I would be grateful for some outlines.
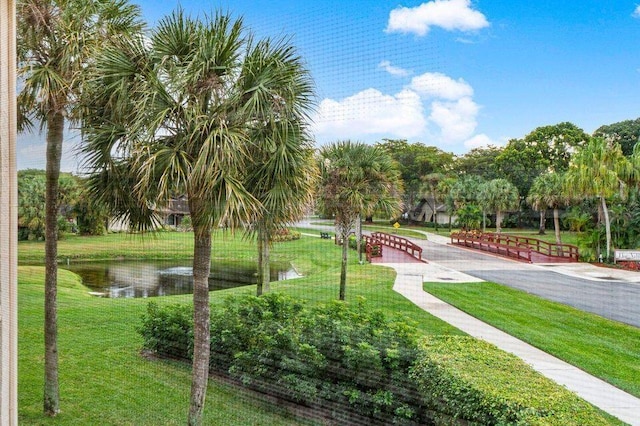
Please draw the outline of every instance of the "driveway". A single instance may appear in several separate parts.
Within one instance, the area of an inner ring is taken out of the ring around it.
[[[441,265],[481,279],[513,287],[544,298],[555,301],[614,320],[640,327],[640,273],[612,270],[607,268],[599,268],[589,265],[582,267],[578,264],[554,264],[534,265],[516,261],[469,249],[443,244],[444,240],[437,242],[414,240],[424,248],[423,258]],[[438,236],[431,236],[433,240]]]

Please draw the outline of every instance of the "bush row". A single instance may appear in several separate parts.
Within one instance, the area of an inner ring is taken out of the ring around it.
[[[211,370],[231,375],[253,389],[308,406],[325,408],[342,424],[363,424],[506,425],[597,425],[608,424],[593,407],[536,373],[518,359],[486,343],[467,337],[430,337],[419,341],[416,329],[407,322],[387,319],[381,312],[368,310],[362,301],[354,305],[338,302],[310,308],[286,295],[271,293],[259,298],[252,296],[237,296],[227,299],[224,308],[213,310],[211,318]],[[139,330],[143,337],[145,348],[159,354],[189,360],[192,354],[192,312],[188,307],[176,305],[160,308],[154,303],[150,303]]]
[[[285,228],[278,231],[272,235],[272,242],[283,242],[297,240],[301,238],[301,233],[297,231],[290,230],[290,229]]]

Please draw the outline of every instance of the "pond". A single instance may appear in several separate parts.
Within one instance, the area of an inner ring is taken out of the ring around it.
[[[112,298],[123,297],[151,297],[193,293],[193,281],[191,261],[112,261],[79,262],[61,266],[79,275],[91,294],[96,296]],[[239,262],[232,263],[212,263],[209,284],[209,290],[218,290],[249,285],[255,285],[257,281],[257,269],[255,263]],[[271,281],[290,279],[300,277],[289,263],[271,263]]]

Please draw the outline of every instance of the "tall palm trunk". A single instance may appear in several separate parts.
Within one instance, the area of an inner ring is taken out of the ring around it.
[[[496,233],[501,233],[501,232],[502,212],[500,210],[496,211]]]
[[[198,215],[194,215],[192,210],[194,237],[193,277],[194,281],[193,294],[194,316],[194,339],[192,373],[192,381],[188,424],[192,426],[201,425],[208,380],[210,352],[210,313],[208,280],[210,273],[212,238],[210,225],[202,225],[198,219]]]
[[[545,235],[546,227],[546,209],[540,209],[539,213],[540,213],[539,231],[538,234],[541,235]],[[555,214],[555,210],[554,211],[554,215],[556,215]],[[554,221],[556,217],[554,216]]]
[[[559,214],[559,209],[555,206],[553,212],[554,223],[554,227],[556,242],[558,245],[562,244],[560,231]]]
[[[362,248],[362,238],[363,234],[362,227],[362,221],[361,216],[359,213],[356,220],[356,247],[358,255],[359,263],[361,264],[363,263]]]
[[[610,258],[611,244],[611,231],[610,220],[608,210],[604,196],[600,196],[603,216],[605,224],[606,236],[606,258],[607,262]]]
[[[45,357],[44,378],[44,414],[54,416],[59,413],[58,350],[57,345],[57,248],[58,230],[57,225],[59,181],[61,156],[64,126],[64,116],[58,112],[52,112],[47,115],[46,187],[45,204],[45,281],[44,322]]]
[[[258,233],[257,237],[258,241],[258,269],[257,296],[260,296],[264,293],[270,291],[270,260],[269,241],[268,234],[263,227],[258,227]]]
[[[347,267],[348,243],[348,232],[341,232],[342,238],[342,253],[341,270],[340,279],[339,300],[344,301],[346,296],[346,285]]]

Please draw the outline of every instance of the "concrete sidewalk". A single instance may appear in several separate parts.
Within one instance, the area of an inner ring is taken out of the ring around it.
[[[485,323],[438,299],[423,290],[423,281],[476,282],[480,280],[462,273],[445,268],[433,263],[387,263],[379,265],[395,268],[397,275],[393,289],[424,310],[472,336],[489,342],[506,351],[514,354],[529,364],[537,371],[574,392],[582,398],[606,412],[633,426],[640,426],[640,399],[633,396],[589,374]]]

